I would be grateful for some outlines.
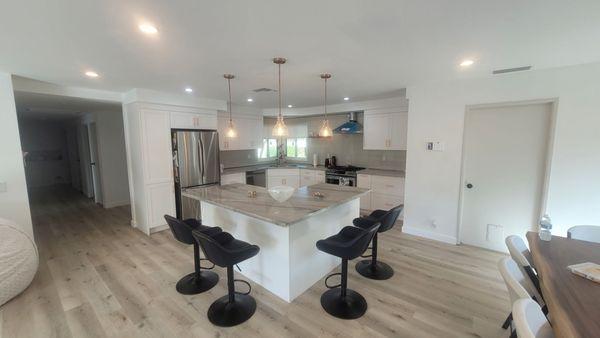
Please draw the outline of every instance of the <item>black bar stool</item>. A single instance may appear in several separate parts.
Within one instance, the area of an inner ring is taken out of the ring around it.
[[[208,290],[216,285],[219,278],[217,274],[211,271],[201,271],[200,261],[201,261],[198,244],[192,235],[192,231],[195,230],[206,234],[210,236],[222,232],[221,228],[204,226],[198,221],[194,219],[188,219],[183,221],[166,214],[164,217],[174,236],[177,240],[185,244],[193,245],[194,249],[194,263],[195,271],[185,276],[178,281],[176,285],[176,289],[179,293],[187,295],[199,294]]]
[[[375,234],[372,245],[372,252],[370,256],[361,256],[364,257],[370,257],[370,260],[363,260],[357,263],[355,268],[362,276],[376,280],[385,280],[391,278],[394,273],[393,269],[387,264],[377,260],[378,240],[378,234]],[[396,221],[403,209],[403,205],[399,205],[387,211],[381,210],[375,210],[368,216],[354,219],[353,224],[358,227],[365,229],[369,228],[374,224],[379,223],[381,224],[378,231],[380,233],[390,230],[394,225]]]
[[[331,286],[327,285],[327,280],[336,275],[340,275],[340,273],[335,273],[330,275],[325,279],[325,283],[329,290],[322,294],[321,299],[321,304],[325,311],[331,315],[343,319],[355,319],[361,317],[366,311],[367,307],[367,303],[363,296],[357,292],[347,288],[347,281],[348,275],[347,270],[348,260],[358,257],[367,249],[370,242],[376,234],[380,224],[374,224],[371,228],[367,230],[350,226],[346,226],[337,234],[322,240],[317,241],[316,245],[318,249],[329,254],[342,258],[342,264],[341,281],[339,285]]]
[[[254,313],[256,309],[256,302],[253,297],[249,295],[251,288],[250,284],[245,281],[234,279],[234,275],[233,266],[258,254],[259,247],[243,241],[237,240],[230,234],[226,232],[222,232],[212,236],[206,234],[200,231],[193,231],[193,235],[199,243],[207,258],[216,265],[227,268],[228,288],[228,295],[221,297],[211,304],[208,311],[208,318],[214,325],[226,327],[234,326],[244,322],[250,318]],[[235,291],[234,281],[244,282],[250,289],[245,293],[239,293]]]

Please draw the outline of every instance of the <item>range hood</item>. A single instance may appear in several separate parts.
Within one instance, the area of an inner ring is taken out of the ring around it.
[[[348,114],[349,120],[349,121],[344,123],[333,130],[333,133],[340,134],[361,134],[363,133],[363,129],[362,125],[357,122],[357,112],[351,112]]]

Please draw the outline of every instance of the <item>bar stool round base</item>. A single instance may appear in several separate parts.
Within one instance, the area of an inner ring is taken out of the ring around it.
[[[218,283],[219,278],[217,274],[211,271],[200,271],[200,278],[197,277],[195,272],[189,274],[185,276],[178,281],[176,285],[176,289],[179,293],[183,294],[188,295],[198,294],[209,290],[213,287]]]
[[[321,296],[321,304],[326,312],[335,317],[343,319],[355,319],[363,316],[367,309],[367,303],[363,296],[357,292],[350,289],[347,289],[345,298],[341,296],[341,288],[335,288],[327,291]]]
[[[386,280],[392,277],[394,273],[393,269],[388,264],[378,261],[377,261],[375,265],[372,264],[372,260],[362,260],[356,264],[356,271],[363,276],[370,279],[379,280]]]
[[[253,297],[248,295],[234,294],[235,300],[231,304],[229,301],[229,295],[221,297],[211,304],[208,311],[208,317],[211,323],[218,326],[225,327],[231,327],[242,323],[252,317],[256,309],[256,303]]]

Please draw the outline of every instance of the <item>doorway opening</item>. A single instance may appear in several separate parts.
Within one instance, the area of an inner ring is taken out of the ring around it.
[[[507,251],[504,241],[505,237],[514,234],[524,237],[527,231],[537,230],[539,220],[545,209],[555,121],[556,100],[546,100],[471,106],[467,107],[465,116],[461,184],[458,236],[461,243],[503,252]]]
[[[75,193],[81,194],[104,208],[109,208],[129,204],[129,192],[122,110],[121,103],[19,91],[14,91],[27,184],[30,200],[35,200],[37,196],[44,196],[47,201],[48,191],[54,191],[58,197]]]

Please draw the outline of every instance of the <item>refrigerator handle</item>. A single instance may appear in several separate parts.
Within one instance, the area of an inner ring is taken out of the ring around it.
[[[204,151],[203,144],[201,139],[199,136],[198,141],[198,150],[199,154],[198,154],[200,162],[201,174],[203,184],[205,179],[205,174],[204,169],[205,171],[204,165],[205,167]]]

